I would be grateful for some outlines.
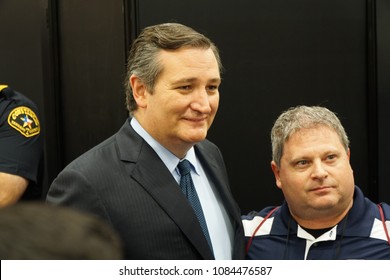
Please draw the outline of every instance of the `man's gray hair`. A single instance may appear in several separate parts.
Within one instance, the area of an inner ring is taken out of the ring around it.
[[[281,114],[275,122],[271,132],[272,154],[272,160],[280,167],[280,161],[283,154],[283,150],[284,144],[290,137],[292,135],[301,129],[313,128],[321,126],[326,126],[335,130],[339,137],[341,142],[347,151],[349,147],[349,139],[339,119],[335,113],[324,107],[316,106],[299,106],[295,107],[292,107]]]

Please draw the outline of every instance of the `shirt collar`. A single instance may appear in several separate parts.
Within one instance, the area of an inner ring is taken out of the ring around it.
[[[371,202],[367,199],[359,188],[355,185],[354,195],[353,200],[354,198],[353,206],[349,211],[348,215],[341,220],[338,224],[340,226],[336,229],[338,235],[351,236],[360,236],[364,237],[369,236],[372,228],[372,224],[375,218],[374,214],[376,210],[376,205]],[[281,219],[276,220],[271,232],[276,235],[281,234],[297,234],[298,229],[298,225],[292,217],[289,211],[288,205],[286,201],[284,201],[281,208],[280,215]],[[348,219],[346,228],[344,229],[345,233],[342,233],[343,229],[343,223],[345,223],[345,219]],[[369,209],[372,207],[374,207],[373,211]]]
[[[303,239],[305,239],[311,241],[317,241],[315,242],[323,241],[334,240],[336,239],[337,231],[337,225],[336,225],[332,228],[326,232],[325,232],[320,236],[317,239],[304,229],[298,224],[298,227],[297,236]]]

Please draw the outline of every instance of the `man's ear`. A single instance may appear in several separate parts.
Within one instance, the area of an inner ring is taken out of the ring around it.
[[[139,107],[141,108],[145,108],[147,105],[146,97],[147,98],[146,92],[147,92],[145,84],[142,82],[140,78],[134,75],[131,75],[130,80],[130,84],[131,86],[134,99]]]
[[[277,187],[281,189],[282,189],[282,184],[280,178],[280,170],[276,163],[274,162],[276,161],[271,161],[271,168],[274,174],[276,182]]]

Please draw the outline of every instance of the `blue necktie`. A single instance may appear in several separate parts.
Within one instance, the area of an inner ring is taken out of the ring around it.
[[[202,230],[211,249],[213,252],[211,241],[203,212],[196,190],[190,173],[191,169],[191,165],[188,160],[184,160],[179,162],[178,166],[179,172],[181,176],[180,181],[180,186],[184,194],[188,200],[192,207],[198,219],[201,226]]]

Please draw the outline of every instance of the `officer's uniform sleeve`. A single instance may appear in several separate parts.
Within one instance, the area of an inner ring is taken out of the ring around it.
[[[34,103],[22,95],[5,86],[0,85],[0,172],[18,175],[36,183],[38,179],[40,163],[42,159],[43,148],[41,132],[41,126],[38,118],[37,109]]]

